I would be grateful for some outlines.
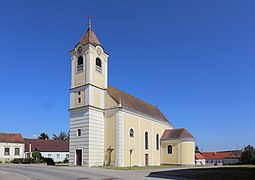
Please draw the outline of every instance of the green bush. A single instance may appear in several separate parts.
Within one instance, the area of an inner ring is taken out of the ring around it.
[[[55,165],[55,163],[53,159],[51,158],[44,158],[44,160],[47,164],[48,165]]]
[[[19,164],[23,163],[23,158],[16,158],[12,160],[12,163],[15,164]]]
[[[69,163],[69,162],[68,158],[65,158],[63,162],[64,163]]]
[[[22,164],[30,164],[31,162],[31,158],[23,158]]]
[[[32,153],[32,157],[35,159],[42,159],[41,153],[39,151],[35,151],[33,152]]]
[[[36,159],[35,158],[34,163],[44,163],[45,162],[44,159]]]
[[[253,146],[248,145],[248,147],[247,145],[241,155],[240,160],[242,164],[253,164],[254,166],[255,162],[255,150]]]
[[[11,160],[7,159],[6,158],[5,163],[10,163],[10,161]]]

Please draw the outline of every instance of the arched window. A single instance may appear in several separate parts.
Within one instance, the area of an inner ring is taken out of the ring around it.
[[[146,130],[145,135],[145,149],[148,150],[148,132]]]
[[[96,65],[100,67],[102,67],[102,64],[100,59],[98,58],[96,58]]]
[[[100,59],[98,58],[96,58],[96,71],[100,73],[102,73],[102,63]]]
[[[130,137],[134,137],[134,131],[131,127],[130,132]]]
[[[77,72],[79,72],[83,71],[83,58],[81,55],[78,59],[77,64]]]
[[[172,154],[172,145],[168,145],[167,150],[168,150],[168,154]]]
[[[78,91],[77,95],[78,93],[78,96],[77,103],[80,104],[82,100],[81,95],[81,91]]]
[[[81,129],[78,129],[77,132],[77,136],[81,136]]]
[[[159,150],[159,134],[157,134],[156,137],[156,150]]]

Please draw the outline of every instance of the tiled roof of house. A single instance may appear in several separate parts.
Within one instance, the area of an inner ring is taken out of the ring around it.
[[[177,129],[169,129],[165,130],[161,138],[161,140],[176,139],[187,139],[185,138],[192,139],[196,139],[184,128],[179,128]]]
[[[150,104],[144,101],[133,96],[122,91],[111,86],[108,86],[108,92],[115,100],[118,104],[121,104],[121,107],[125,107],[131,110],[132,110],[151,116],[157,118],[162,121],[171,124],[163,114],[157,107]]]
[[[29,152],[29,145],[31,142],[31,150],[32,152],[37,150],[41,152],[69,152],[69,141],[53,140],[46,140],[32,139],[24,138],[25,144],[25,152]]]
[[[195,153],[195,159],[205,159],[205,157],[200,153]]]
[[[240,150],[236,150],[229,153],[229,154],[224,157],[224,159],[239,159],[241,157],[242,151]]]
[[[82,37],[79,42],[82,44],[85,44],[90,43],[96,46],[97,45],[101,45],[98,39],[95,34],[91,28],[88,28],[88,29]]]
[[[206,159],[219,160],[223,160],[223,158],[227,156],[230,152],[231,151],[225,151],[223,152],[203,152],[202,154],[205,158]]]
[[[21,134],[11,133],[0,133],[0,142],[15,143],[22,143],[24,142],[23,138]]]

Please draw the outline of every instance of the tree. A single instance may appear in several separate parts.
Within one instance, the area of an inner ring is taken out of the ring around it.
[[[39,151],[35,151],[32,153],[32,157],[35,159],[37,159],[37,160],[42,158],[41,153]]]
[[[44,132],[40,133],[40,134],[38,138],[39,139],[41,139],[48,140],[49,138],[48,134],[47,134]]]
[[[195,153],[201,153],[198,146],[196,146],[195,149]]]
[[[56,140],[63,140],[64,141],[69,140],[69,133],[67,133],[63,131],[61,131],[59,135],[53,134],[53,138],[51,139]]]
[[[240,160],[243,164],[255,164],[255,150],[253,146],[249,145],[245,147],[244,150],[241,155]]]

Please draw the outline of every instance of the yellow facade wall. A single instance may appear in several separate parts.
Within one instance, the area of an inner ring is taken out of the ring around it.
[[[95,88],[94,87],[93,92],[94,97],[93,104],[95,107],[100,107],[101,97],[100,92],[101,91],[97,89]]]
[[[96,87],[97,86],[101,88],[104,88],[104,82],[105,84],[104,79],[104,75],[103,70],[104,72],[104,66],[102,61],[102,72],[101,74],[97,72],[96,71],[96,66],[94,62],[93,68],[94,66],[93,75],[93,83]],[[95,62],[95,59],[94,60]]]
[[[194,142],[181,142],[180,145],[180,162],[181,164],[185,164],[190,165],[195,163],[195,159],[193,158],[195,157],[194,150],[195,152],[194,146]]]
[[[77,87],[85,84],[85,65],[83,71],[83,72],[76,73],[76,64],[74,70],[75,71],[74,76],[74,87]]]
[[[113,150],[111,154],[111,160],[112,164],[115,164],[116,160],[115,157],[116,159],[116,114],[114,113],[112,114],[110,114],[106,115],[105,120],[105,128],[106,126],[105,133],[105,162],[108,162],[108,154],[106,150],[107,150],[110,145]]]
[[[138,130],[139,124],[139,118],[132,115],[126,114],[123,115],[124,129],[124,166],[128,166],[130,163],[130,151],[128,150],[132,149],[133,151],[132,150],[131,160],[132,166],[137,165],[139,165],[139,135]],[[131,128],[134,130],[134,137],[129,137],[129,132]]]
[[[98,55],[96,49],[92,48],[90,49],[91,53],[90,58],[92,58],[89,62],[89,71],[93,72],[92,73],[92,84],[101,88],[104,89],[106,76],[105,71],[106,73],[105,69],[106,67],[104,62],[105,62],[107,58],[104,54]],[[101,60],[102,66],[102,71],[101,73],[96,71],[96,58],[99,58]],[[90,64],[91,63],[93,64]],[[91,68],[93,69],[90,69]]]
[[[117,107],[117,105],[116,100],[115,102],[111,96],[110,96],[108,92],[105,92],[105,109],[109,109],[112,108]]]
[[[178,164],[178,143],[169,141],[165,142],[164,142],[160,145],[162,145],[161,149],[162,159],[162,164]],[[168,154],[168,145],[171,145],[172,147],[172,154]]]
[[[162,123],[152,121],[151,119],[146,119],[130,113],[130,114],[125,112],[124,114],[123,112],[124,138],[124,166],[129,166],[130,162],[130,154],[129,150],[133,148],[133,151],[131,157],[131,165],[144,166],[145,164],[145,154],[148,154],[148,165],[160,165],[161,161],[160,154],[160,143],[159,144],[159,150],[156,149],[156,135],[159,134],[159,143],[160,141],[160,137],[161,137],[165,129],[173,128],[169,126],[171,125],[166,125]],[[148,133],[148,150],[145,149],[145,134],[146,130]],[[131,127],[134,131],[134,137],[129,136],[130,129]]]

